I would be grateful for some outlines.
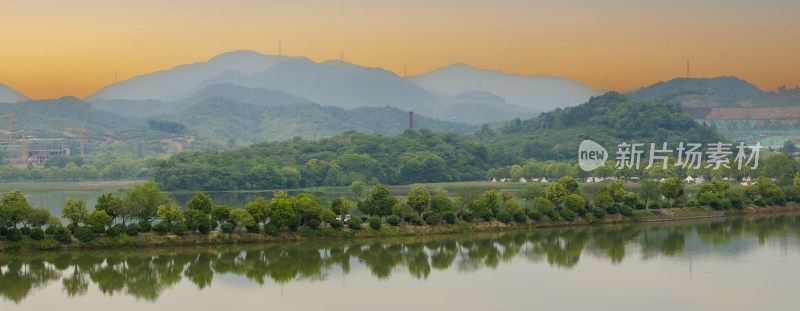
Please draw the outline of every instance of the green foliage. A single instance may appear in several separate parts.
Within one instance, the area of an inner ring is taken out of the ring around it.
[[[392,209],[397,202],[397,200],[390,194],[388,186],[380,184],[372,188],[365,199],[360,206],[361,212],[370,216],[377,215],[381,217],[387,216],[392,214]]]
[[[235,229],[240,231],[248,226],[251,226],[256,224],[254,217],[249,213],[245,210],[241,209],[236,209],[231,211],[229,217],[229,221],[235,225]]]
[[[59,227],[55,229],[54,234],[54,238],[59,242],[60,242],[64,244],[68,244],[72,242],[72,233],[67,228],[63,227]]]
[[[671,199],[675,199],[680,196],[684,194],[684,185],[680,178],[675,177],[671,177],[666,179],[660,184],[659,188],[661,193],[668,201]]]
[[[235,225],[229,222],[225,222],[220,225],[220,228],[223,233],[231,233],[234,231],[235,227]]]
[[[106,228],[111,226],[113,222],[112,217],[108,215],[105,211],[95,210],[88,216],[87,223],[93,230],[98,233],[102,233],[106,231]]]
[[[463,213],[461,217],[462,217],[462,220],[468,223],[472,223],[474,219],[474,215],[472,213],[468,212],[464,213]]]
[[[621,205],[619,209],[619,213],[624,216],[628,217],[632,217],[634,213],[634,212],[633,208],[627,205]]]
[[[316,219],[312,219],[308,221],[307,224],[308,227],[314,230],[316,230],[318,229],[320,225],[320,221]]]
[[[31,226],[36,227],[40,227],[46,225],[51,215],[48,209],[44,208],[31,208],[26,214],[24,218],[24,223]]]
[[[344,225],[344,223],[340,220],[336,219],[330,222],[330,226],[335,229],[341,229]]]
[[[246,226],[247,233],[248,232],[257,234],[261,232],[261,228],[259,224],[255,222],[253,224]]]
[[[266,224],[267,220],[269,216],[269,208],[268,203],[263,197],[259,196],[255,201],[248,202],[245,206],[246,211],[252,216],[254,221],[259,223]]]
[[[580,209],[585,207],[586,203],[586,201],[580,195],[572,193],[574,194],[572,194],[567,195],[564,199],[564,207],[571,210],[571,211],[576,212]]]
[[[512,221],[513,220],[513,216],[508,212],[506,211],[502,211],[497,214],[497,220],[504,223],[508,223]]]
[[[359,230],[363,227],[361,226],[363,222],[361,218],[356,216],[353,216],[347,223],[348,226],[352,229],[357,230]]]
[[[76,229],[75,237],[80,241],[84,243],[88,243],[90,242],[95,238],[96,234],[94,230],[86,226],[81,226]]]
[[[148,221],[144,221],[144,220],[138,223],[139,228],[141,229],[140,232],[151,232],[152,228],[152,224]]]
[[[231,207],[224,205],[216,205],[218,206],[214,206],[212,210],[211,215],[212,220],[220,224],[228,220],[232,209]]]
[[[163,222],[160,222],[152,226],[152,228],[153,232],[160,235],[164,235],[170,233],[171,229],[170,227],[167,223]]]
[[[350,207],[350,202],[347,200],[343,198],[336,198],[331,201],[330,205],[331,211],[333,211],[336,215],[343,216],[349,213]]]
[[[300,225],[300,216],[295,212],[293,204],[291,200],[287,198],[273,198],[270,202],[270,223],[277,225],[279,229],[284,227],[295,228]]]
[[[321,215],[321,220],[326,223],[329,223],[335,219],[336,219],[336,214],[330,209],[324,209]]]
[[[167,194],[161,191],[156,183],[152,181],[149,181],[126,190],[125,201],[129,201],[133,206],[133,216],[141,220],[148,221],[153,221],[158,217],[157,213],[160,206],[171,202],[171,200]]]
[[[41,240],[44,238],[45,234],[44,230],[38,227],[33,227],[35,228],[32,228],[30,233],[29,236],[34,240]]]
[[[15,190],[3,194],[0,200],[0,226],[12,227],[16,227],[17,224],[25,221],[32,208],[23,194],[19,190]]]
[[[120,235],[120,231],[119,229],[115,227],[110,227],[105,233],[106,237],[110,238],[114,238],[119,236]]]
[[[11,227],[8,231],[6,235],[6,239],[11,242],[17,242],[21,240],[22,240],[23,236],[21,229]]]
[[[113,195],[110,191],[109,193],[103,194],[98,197],[94,207],[96,211],[97,210],[102,211],[106,213],[112,218],[112,222],[116,218],[118,213],[122,207],[122,199],[118,196]]]
[[[62,206],[62,217],[70,220],[71,224],[76,225],[84,221],[84,220],[88,214],[88,209],[85,201],[68,197],[65,202]]]
[[[576,216],[576,215],[572,210],[568,209],[562,209],[559,214],[560,214],[561,217],[568,221],[569,221],[573,220]]]
[[[374,216],[369,219],[369,225],[372,229],[376,230],[380,230],[382,223],[381,218],[376,216]]]
[[[187,229],[187,227],[185,223],[178,223],[173,226],[172,231],[175,235],[181,236],[184,235]]]
[[[542,213],[541,210],[536,209],[532,209],[528,211],[527,216],[531,219],[535,221],[540,221],[542,217]]]
[[[592,206],[591,212],[594,217],[600,220],[601,220],[605,217],[606,213],[606,211],[603,207],[599,206],[594,206],[593,208]]]
[[[420,226],[424,224],[425,222],[425,220],[419,215],[412,215],[410,216],[409,217],[409,223],[415,226]]]
[[[439,223],[440,219],[438,215],[430,214],[431,215],[427,215],[427,217],[424,217],[425,221],[428,225],[433,226]]]
[[[488,191],[484,192],[481,202],[492,217],[496,217],[499,212],[500,204],[500,199],[498,193],[493,189]],[[487,214],[482,214],[482,217],[486,218]],[[472,212],[475,213],[475,211]]]
[[[170,202],[171,203],[164,204],[158,207],[157,216],[162,218],[168,225],[171,232],[173,222],[179,221],[183,219],[183,214],[180,207],[175,204]]]
[[[386,222],[391,225],[394,226],[398,226],[401,221],[400,217],[396,215],[391,215],[386,218]]]
[[[354,181],[349,187],[349,189],[352,193],[358,197],[362,197],[364,190],[364,186],[363,182],[359,181]]]
[[[177,122],[162,120],[148,119],[147,123],[150,129],[165,132],[179,134],[184,134],[187,130],[184,125]]]
[[[192,210],[196,210],[201,212],[205,214],[211,214],[212,209],[213,207],[213,203],[210,196],[205,194],[201,192],[197,192],[195,197],[190,200],[187,204],[187,207]]]
[[[449,224],[455,224],[457,220],[457,217],[455,213],[451,212],[449,213],[444,214],[443,218],[446,223]],[[524,217],[524,214],[523,215]]]

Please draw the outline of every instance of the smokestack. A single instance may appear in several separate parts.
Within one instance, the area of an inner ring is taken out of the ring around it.
[[[409,114],[410,125],[410,129],[412,130],[414,129],[413,120],[413,111],[410,111]]]

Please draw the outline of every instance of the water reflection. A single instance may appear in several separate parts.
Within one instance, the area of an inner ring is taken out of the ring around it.
[[[622,264],[627,255],[646,260],[658,257],[667,258],[679,257],[688,252],[693,252],[693,256],[736,256],[762,246],[772,238],[790,239],[793,244],[800,238],[800,215],[749,219],[734,219],[688,223],[644,225],[638,224],[571,228],[469,235],[338,241],[214,247],[157,249],[137,249],[73,252],[49,252],[0,254],[0,294],[5,300],[18,303],[38,289],[60,283],[64,294],[71,297],[86,295],[90,287],[95,287],[105,295],[127,295],[149,301],[156,300],[166,290],[183,281],[188,281],[201,290],[213,286],[215,278],[223,274],[231,274],[258,284],[282,284],[299,280],[324,281],[332,274],[348,274],[355,269],[367,269],[376,279],[387,279],[398,273],[407,273],[420,280],[426,280],[433,271],[453,270],[463,274],[485,269],[493,269],[518,258],[534,263],[543,262],[560,269],[572,269],[580,264],[582,256],[590,254],[616,265]]]

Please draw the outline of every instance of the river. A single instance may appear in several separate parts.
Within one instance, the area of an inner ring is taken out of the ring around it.
[[[455,310],[543,309],[598,310],[790,310],[800,305],[795,285],[800,278],[800,215],[750,218],[736,218],[674,223],[609,225],[460,235],[230,246],[0,254],[0,309],[5,310],[236,310],[256,309],[281,310],[401,310],[424,309]]]

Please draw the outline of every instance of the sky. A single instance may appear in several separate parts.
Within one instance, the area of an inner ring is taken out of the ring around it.
[[[64,96],[86,97],[106,85],[121,80],[183,64],[205,61],[218,54],[236,50],[253,50],[266,54],[277,54],[279,41],[284,55],[305,56],[317,62],[337,58],[343,53],[345,61],[368,67],[380,67],[402,75],[405,67],[409,76],[460,62],[481,68],[528,75],[544,74],[573,79],[596,89],[626,91],[686,75],[686,60],[691,60],[691,77],[738,76],[767,91],[785,85],[791,89],[800,82],[800,1],[792,0],[635,0],[493,0],[413,0],[397,1],[375,0],[300,0],[288,1],[242,0],[146,0],[130,1],[108,0],[0,0],[0,81],[34,99],[57,98]]]

